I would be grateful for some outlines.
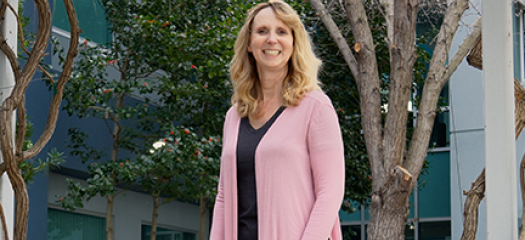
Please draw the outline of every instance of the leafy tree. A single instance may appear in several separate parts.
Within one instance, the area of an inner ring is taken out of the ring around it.
[[[215,195],[215,187],[218,182],[218,176],[216,172],[219,168],[220,142],[220,138],[214,138],[204,139],[184,128],[179,127],[170,131],[168,136],[162,139],[157,149],[151,151],[151,155],[143,155],[136,170],[139,171],[138,175],[142,176],[139,184],[143,189],[152,193],[154,205],[152,222],[151,239],[154,240],[156,235],[158,209],[161,205],[176,199],[195,202],[200,202],[201,225],[200,236],[204,240],[205,232],[205,216],[207,208],[205,199],[213,198]],[[163,202],[159,202],[161,196],[166,197]]]
[[[353,0],[345,0],[344,5],[332,1],[310,0],[311,6],[322,19],[323,24],[340,51],[339,56],[343,58],[355,81],[359,94],[359,104],[362,126],[372,178],[372,198],[369,206],[370,218],[368,229],[368,239],[404,239],[404,231],[408,216],[408,200],[423,167],[436,114],[439,112],[438,104],[441,90],[469,50],[473,48],[475,40],[480,33],[480,20],[471,33],[460,47],[457,53],[448,61],[451,40],[459,24],[462,15],[468,7],[468,1],[459,0],[446,3],[439,1],[423,1],[422,7],[432,6],[443,10],[443,23],[437,34],[432,58],[424,76],[425,78],[417,107],[417,121],[413,132],[407,131],[408,115],[407,105],[411,98],[413,82],[417,74],[414,67],[419,57],[416,44],[416,25],[418,18],[419,2],[415,0],[401,1],[380,1],[379,5],[375,4],[365,5],[363,1]],[[381,10],[384,25],[375,25],[369,12]],[[376,27],[384,28],[383,42],[372,36]],[[341,11],[349,27],[339,29],[337,20]],[[381,58],[388,59],[388,69],[386,77],[382,69]],[[387,111],[382,107],[388,104]],[[383,97],[384,89],[388,95]]]
[[[210,154],[205,157],[193,157],[184,162],[193,163],[188,165],[176,164],[167,168],[172,172],[158,171],[175,158],[160,160],[159,156],[170,157],[156,152],[152,155],[149,151],[152,143],[164,136],[165,129],[174,129],[178,125],[202,138],[206,136],[220,136],[224,114],[229,106],[230,87],[227,74],[228,64],[233,53],[233,43],[242,15],[249,6],[243,1],[208,1],[198,2],[176,1],[117,1],[102,1],[114,38],[112,42],[100,45],[86,41],[81,45],[80,58],[76,63],[74,74],[66,89],[67,104],[63,107],[69,114],[83,118],[90,117],[97,118],[106,123],[112,140],[111,153],[107,157],[103,149],[98,149],[89,144],[89,136],[79,129],[70,129],[70,154],[78,157],[87,164],[90,175],[86,187],[72,180],[65,196],[58,196],[58,201],[66,208],[82,207],[82,202],[98,195],[106,197],[108,205],[106,220],[107,239],[113,238],[112,216],[112,203],[121,190],[138,187],[148,189],[155,199],[164,195],[168,200],[181,197],[183,191],[193,200],[199,200],[201,207],[201,222],[205,221],[205,208],[213,202],[218,172],[218,158]],[[180,142],[179,158],[190,156],[195,152],[195,139]],[[157,181],[169,177],[171,184],[162,184]],[[195,176],[181,173],[181,168],[187,172],[194,172]],[[54,48],[60,55],[60,46]],[[178,184],[182,187],[166,187]]]

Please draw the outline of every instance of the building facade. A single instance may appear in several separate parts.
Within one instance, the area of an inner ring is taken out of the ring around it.
[[[46,155],[54,147],[60,152],[64,152],[66,162],[61,164],[59,168],[53,168],[46,173],[37,175],[34,182],[28,185],[30,204],[28,235],[27,239],[34,240],[54,239],[59,240],[96,240],[105,239],[106,233],[106,211],[107,202],[105,197],[96,197],[85,203],[83,208],[79,208],[74,211],[64,210],[58,203],[57,195],[64,196],[68,188],[66,179],[71,179],[83,182],[88,177],[86,165],[81,164],[79,160],[68,156],[67,141],[69,137],[67,132],[69,128],[78,127],[89,133],[91,142],[97,147],[112,146],[112,137],[110,132],[98,130],[107,128],[104,122],[68,116],[66,112],[61,111],[54,135],[38,157],[44,159]],[[129,190],[121,193],[115,198],[113,216],[114,239],[126,239],[133,240],[150,239],[150,235],[153,210],[153,198],[147,193]],[[158,220],[157,239],[176,240],[196,240],[199,236],[199,204],[174,201],[160,206]],[[99,1],[74,0],[81,30],[81,41],[89,39],[90,44],[106,43],[112,39],[104,13]],[[46,119],[49,104],[53,94],[37,74],[27,90],[27,113],[34,126],[34,136],[38,136],[44,128],[45,121],[40,120]],[[52,24],[52,35],[64,46],[68,46],[69,38],[69,25],[62,1],[50,1],[53,19]],[[52,66],[53,71],[62,71],[58,59],[49,47],[48,54],[44,60],[46,64]],[[26,1],[24,5],[25,15],[31,18],[35,7],[32,1]],[[33,25],[29,25],[27,29],[32,29]],[[205,226],[209,229],[209,220]]]

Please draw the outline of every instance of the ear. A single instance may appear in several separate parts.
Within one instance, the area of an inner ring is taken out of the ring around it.
[[[254,52],[253,51],[250,44],[248,44],[247,51],[250,53]]]

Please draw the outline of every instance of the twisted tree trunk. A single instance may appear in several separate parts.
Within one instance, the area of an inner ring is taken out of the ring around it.
[[[0,166],[0,174],[7,173],[14,191],[16,202],[16,209],[14,239],[19,240],[26,240],[29,203],[27,189],[18,166],[19,163],[38,154],[48,142],[55,129],[64,87],[70,76],[74,59],[78,53],[78,43],[80,31],[75,11],[71,0],[64,0],[66,11],[68,15],[71,35],[69,49],[60,79],[49,79],[56,87],[56,92],[51,101],[48,117],[44,131],[35,144],[28,150],[22,152],[22,146],[25,135],[25,92],[44,54],[48,44],[51,30],[51,14],[48,0],[35,0],[35,4],[38,11],[38,25],[37,36],[32,50],[27,52],[28,58],[22,70],[19,64],[15,53],[7,43],[4,37],[0,32],[0,49],[8,58],[15,80],[15,84],[9,96],[0,104],[0,148],[4,162]],[[20,20],[13,7],[7,1],[3,1],[0,7],[0,24],[7,11],[11,11],[17,17],[19,28],[21,28]],[[17,116],[18,126],[16,138],[13,145],[13,133],[12,128],[14,111],[18,112]],[[23,34],[19,32],[20,39],[23,43]]]
[[[467,196],[465,201],[463,214],[464,218],[463,223],[463,232],[461,240],[474,240],[476,237],[478,226],[479,205],[485,196],[485,170],[484,168],[474,183],[473,181],[470,191],[464,191],[464,195]],[[517,140],[525,126],[525,91],[517,79],[514,79],[515,99],[515,137]],[[523,207],[525,209],[525,155],[520,162],[520,184]],[[525,228],[521,227],[519,240],[525,240]],[[482,69],[482,60],[480,59],[474,62],[480,63],[474,66],[476,67]],[[525,211],[522,214],[522,227],[525,223]]]
[[[464,240],[474,240],[476,236],[478,225],[478,218],[479,212],[478,210],[480,202],[484,199],[485,187],[485,170],[484,168],[478,177],[475,182],[473,182],[469,191],[464,191],[464,193],[467,197],[464,207],[464,211],[463,215],[464,217],[463,232],[461,239]]]

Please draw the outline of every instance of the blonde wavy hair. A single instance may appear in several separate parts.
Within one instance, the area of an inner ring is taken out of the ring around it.
[[[294,9],[286,3],[280,0],[271,0],[266,3],[261,3],[249,10],[244,24],[239,33],[234,47],[235,53],[231,62],[230,73],[234,92],[231,100],[233,104],[237,106],[238,114],[242,117],[257,113],[259,104],[262,99],[262,95],[261,86],[254,57],[247,49],[250,42],[251,29],[255,16],[263,9],[270,7],[274,12],[277,18],[279,19],[292,29],[294,39],[293,48],[293,52],[288,64],[288,73],[282,84],[283,106],[297,106],[303,98],[305,94],[313,90],[321,90],[321,84],[318,78],[318,71],[322,63],[316,56],[312,48],[312,42],[299,16]]]

